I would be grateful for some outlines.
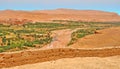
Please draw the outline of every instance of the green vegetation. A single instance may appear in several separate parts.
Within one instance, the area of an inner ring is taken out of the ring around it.
[[[79,29],[81,30],[77,30],[77,31],[72,33],[72,38],[68,45],[68,46],[72,44],[76,41],[77,41],[77,39],[84,37],[87,35],[94,34],[95,33],[95,29]]]
[[[83,28],[77,31],[72,33],[72,39],[68,45],[71,45],[72,44],[79,38],[85,37],[87,35],[94,34],[95,31],[101,29],[112,27],[115,27],[120,26],[120,23],[101,23],[89,22],[91,23],[85,22],[69,21],[67,21],[67,22],[63,24],[59,23],[38,23],[40,22],[32,23],[28,23],[20,26],[14,25],[6,25],[0,24],[0,52],[8,51],[14,49],[19,50],[26,49],[28,47],[36,47],[36,45],[39,45],[41,47],[51,42],[52,38],[51,35],[51,31],[55,30],[64,29],[68,29]],[[57,20],[60,22],[65,22],[63,21]],[[55,20],[54,22],[56,22]]]

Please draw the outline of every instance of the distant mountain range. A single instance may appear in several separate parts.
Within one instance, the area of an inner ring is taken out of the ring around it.
[[[24,24],[26,22],[32,21],[33,22],[46,21],[61,20],[68,20],[75,21],[79,21],[92,22],[90,21],[95,22],[120,22],[120,16],[116,13],[112,12],[108,12],[95,10],[81,10],[65,9],[56,9],[54,10],[39,10],[29,11],[13,10],[1,10],[0,13],[0,23],[10,23],[11,21],[15,22],[14,21],[18,22],[17,21],[22,23],[23,20]]]

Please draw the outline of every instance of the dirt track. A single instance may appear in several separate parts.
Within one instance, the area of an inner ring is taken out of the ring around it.
[[[120,55],[120,48],[112,48],[96,49],[79,49],[63,48],[59,48],[57,49],[51,49],[45,50],[27,51],[20,52],[6,53],[1,53],[0,56],[0,68],[7,67],[17,66],[26,64],[30,64],[34,63],[47,61],[60,59],[62,58],[66,58],[81,57],[106,57],[111,56]]]

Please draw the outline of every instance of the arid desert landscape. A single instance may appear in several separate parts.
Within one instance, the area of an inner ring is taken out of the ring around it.
[[[32,11],[14,10],[1,10],[0,13],[0,68],[5,69],[120,69],[120,17],[117,13],[95,10],[82,10],[66,9],[60,8],[62,9],[48,10],[36,10]]]

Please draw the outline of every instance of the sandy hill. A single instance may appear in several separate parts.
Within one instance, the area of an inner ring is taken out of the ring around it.
[[[9,22],[10,19],[14,20],[13,21],[17,19],[18,20],[22,20],[26,19],[24,20],[37,21],[45,21],[60,20],[72,20],[83,21],[87,21],[102,22],[116,22],[120,21],[120,17],[117,13],[109,12],[102,11],[92,10],[80,10],[64,9],[57,9],[55,10],[43,10],[27,11],[11,10],[1,10],[0,13],[0,20],[2,23]]]
[[[112,28],[107,29],[96,31],[100,34],[95,34],[89,35],[83,38],[77,40],[76,43],[73,44],[72,47],[79,48],[99,48],[104,47],[117,46],[115,47],[120,46],[120,36],[119,38],[120,32],[120,27],[114,27]]]
[[[2,10],[4,11],[0,11],[0,19],[4,21],[5,20],[14,19],[15,20],[16,19],[23,20],[23,19],[35,21],[40,20],[38,21],[46,19],[46,15],[48,17],[46,14],[42,13],[34,13],[27,11],[22,11],[8,10]]]

